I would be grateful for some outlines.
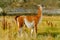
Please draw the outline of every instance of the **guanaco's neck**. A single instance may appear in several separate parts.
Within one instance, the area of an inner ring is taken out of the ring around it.
[[[40,5],[38,8],[38,15],[42,15],[42,7]]]

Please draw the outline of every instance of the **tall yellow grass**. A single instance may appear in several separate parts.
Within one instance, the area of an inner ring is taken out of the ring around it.
[[[0,40],[60,40],[60,16],[43,16],[43,19],[40,25],[38,25],[38,33],[37,33],[37,37],[35,38],[34,36],[32,37],[29,34],[30,31],[29,32],[27,28],[23,27],[23,33],[22,34],[23,34],[23,36],[19,36],[19,34],[18,34],[18,28],[16,22],[15,22],[14,16],[5,16],[5,19],[7,21],[7,29],[3,30],[3,25],[2,25],[2,22],[3,22],[3,17],[2,16],[0,16]],[[27,33],[24,32],[26,31]],[[52,34],[50,34],[51,32]],[[54,35],[56,35],[54,36]],[[25,30],[26,29],[26,30]],[[24,31],[25,30],[25,31]],[[28,31],[28,32],[27,31]],[[28,33],[28,34],[27,34]]]

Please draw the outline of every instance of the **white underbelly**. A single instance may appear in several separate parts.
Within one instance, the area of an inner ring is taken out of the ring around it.
[[[25,25],[29,28],[30,28],[34,27],[34,21],[30,22],[25,18],[24,19]]]

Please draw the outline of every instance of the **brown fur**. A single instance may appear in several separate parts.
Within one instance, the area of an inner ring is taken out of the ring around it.
[[[20,16],[15,19],[19,19],[17,20],[19,23],[19,28],[23,27],[24,22],[24,18],[25,18],[30,22],[32,22],[34,19],[35,25],[34,26],[36,27],[34,27],[37,34],[37,25],[39,21],[39,20],[41,17],[42,12],[41,12],[40,8],[38,8],[38,12],[37,15],[25,16]]]

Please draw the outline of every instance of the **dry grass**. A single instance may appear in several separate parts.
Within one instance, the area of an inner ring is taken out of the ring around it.
[[[43,16],[43,19],[40,25],[38,25],[38,33],[37,33],[37,37],[36,38],[34,36],[32,37],[29,34],[26,34],[25,32],[23,32],[23,36],[20,36],[18,35],[18,28],[14,19],[14,16],[6,16],[6,21],[7,21],[7,29],[6,30],[3,30],[3,28],[2,28],[3,25],[2,25],[2,21],[3,21],[2,16],[0,17],[0,40],[60,40],[60,16]],[[27,31],[27,28],[26,31]],[[28,32],[29,33],[29,31]],[[24,28],[23,28],[24,29]],[[24,31],[24,30],[23,30]]]

